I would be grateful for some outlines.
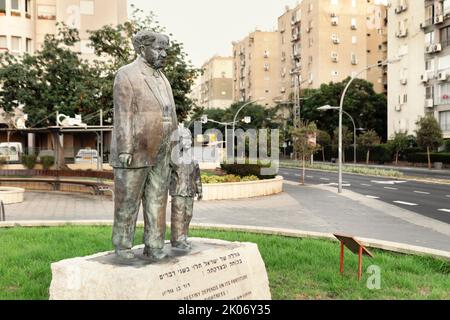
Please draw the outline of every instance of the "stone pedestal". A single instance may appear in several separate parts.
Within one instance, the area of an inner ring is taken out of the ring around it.
[[[52,264],[52,281],[50,289],[50,299],[55,300],[228,300],[236,299],[243,300],[269,300],[271,297],[266,269],[256,244],[248,243],[228,242],[218,240],[191,238],[193,250],[186,252],[171,248],[170,244],[166,244],[165,250],[169,254],[168,258],[158,262],[151,261],[142,256],[143,246],[134,248],[137,259],[127,262],[118,259],[112,252],[100,253],[92,256],[65,260]]]

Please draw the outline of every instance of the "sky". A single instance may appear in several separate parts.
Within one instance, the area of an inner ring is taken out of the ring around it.
[[[176,40],[183,43],[186,51],[195,66],[199,67],[215,54],[227,56],[231,55],[232,41],[239,41],[257,28],[266,31],[276,31],[277,18],[283,14],[286,5],[294,6],[297,2],[296,0],[170,0],[128,0],[135,6],[146,11],[152,11],[156,14],[161,26],[165,27],[168,33],[172,33]]]
[[[285,11],[286,5],[293,7],[297,4],[298,0],[129,0],[129,4],[133,4],[138,8],[147,12],[152,11],[156,14],[161,26],[165,27],[168,33],[172,33],[174,39],[184,44],[185,49],[195,67],[201,67],[203,63],[214,55],[231,56],[232,50],[232,42],[240,40],[257,28],[266,31],[275,31],[277,26],[277,20]]]

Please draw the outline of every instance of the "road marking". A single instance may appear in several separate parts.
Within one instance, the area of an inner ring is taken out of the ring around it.
[[[331,183],[327,184],[320,184],[323,186],[337,186],[340,184],[336,183]],[[343,187],[351,187],[351,184],[342,184]]]
[[[414,191],[414,193],[421,194],[430,195],[430,193],[428,192],[418,191]]]
[[[327,178],[320,178],[320,180],[329,181],[331,180]]]
[[[311,179],[315,177],[313,176],[306,176],[307,178],[311,178]]]
[[[446,197],[450,198],[450,195],[446,195]]]
[[[386,187],[384,187],[384,189],[393,190],[398,190],[398,188]]]
[[[381,199],[378,197],[374,196],[366,195],[367,198],[374,199]]]
[[[367,184],[360,184],[363,186],[370,187],[373,185]]]
[[[391,181],[378,181],[374,180],[370,182],[372,182],[372,183],[388,185],[392,185],[405,183],[408,181],[395,181],[397,180]]]
[[[296,177],[301,177],[301,175],[299,174],[295,174]]]
[[[450,213],[450,210],[448,209],[439,209],[438,211]]]
[[[400,201],[394,201],[394,203],[401,204],[409,206],[418,206],[418,204],[406,202]]]

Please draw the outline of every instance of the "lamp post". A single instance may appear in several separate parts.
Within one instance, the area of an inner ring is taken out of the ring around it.
[[[401,60],[399,57],[394,59],[390,59],[374,64],[367,66],[358,72],[353,75],[345,87],[343,92],[341,96],[339,110],[339,143],[338,150],[339,148],[338,156],[339,170],[338,168],[339,173],[338,192],[342,194],[342,180],[343,182],[342,173],[342,157],[343,151],[342,144],[343,140],[342,133],[343,107],[345,96],[350,86],[357,77],[361,74],[375,67],[380,67],[397,62]]]
[[[235,122],[222,122],[211,119],[209,119],[207,115],[203,115],[202,118],[202,122],[203,124],[207,124],[208,122],[215,123],[221,125],[225,127],[225,137],[224,141],[225,145],[225,149],[227,150],[227,156],[228,154],[228,145],[227,141],[228,133],[228,126],[234,124],[235,124],[239,121]],[[245,117],[245,118],[241,120],[243,122],[247,124],[250,124],[252,120],[252,118],[250,117]]]
[[[358,130],[360,131],[364,130],[362,128],[358,128],[357,130],[355,122],[352,116],[347,112],[343,110],[343,113],[347,115],[351,120],[353,125],[354,131],[354,162],[356,165],[357,161],[357,148],[356,133]],[[322,111],[335,110],[339,110],[339,107],[333,107],[329,105],[325,105],[325,106],[320,107],[316,110]]]
[[[235,138],[235,127],[238,115],[245,107],[259,101],[263,100],[263,98],[261,98],[256,100],[250,101],[241,106],[236,113],[234,117],[233,123],[232,138],[232,144],[233,160],[234,158]]]

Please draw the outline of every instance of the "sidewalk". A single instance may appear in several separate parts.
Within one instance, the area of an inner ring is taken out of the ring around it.
[[[355,236],[395,242],[441,250],[450,251],[450,225],[425,217],[397,207],[364,197],[346,190],[344,195],[338,195],[334,190],[321,187],[300,187],[293,183],[284,183],[285,192],[276,196],[229,201],[203,201],[195,204],[194,223],[215,224],[280,228],[329,233],[343,233]],[[45,220],[113,220],[113,202],[107,198],[79,195],[72,195],[49,193],[26,193],[25,203],[6,206],[6,221]],[[168,210],[167,219],[171,218]]]

